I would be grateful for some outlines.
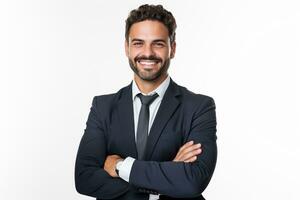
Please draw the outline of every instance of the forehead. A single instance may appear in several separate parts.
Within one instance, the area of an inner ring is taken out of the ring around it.
[[[169,38],[168,31],[167,27],[162,23],[158,21],[146,20],[145,21],[134,23],[131,27],[129,33],[129,40],[136,39],[148,40],[152,40],[161,39],[166,40]]]

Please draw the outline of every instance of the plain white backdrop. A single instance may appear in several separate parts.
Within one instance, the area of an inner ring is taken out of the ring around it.
[[[197,93],[205,94],[214,97],[217,106],[219,155],[215,173],[204,195],[208,200],[234,200],[283,199],[296,200],[300,199],[299,189],[300,183],[300,43],[300,5],[298,0],[255,0],[175,1],[127,1],[31,0],[25,1],[5,0],[0,2],[0,122],[0,200],[46,200],[61,199],[84,200],[93,199],[76,193],[74,185],[74,166],[77,150],[85,125],[93,96],[115,92],[120,88],[130,83],[132,76],[124,51],[124,32],[125,20],[129,11],[144,3],[161,3],[174,14],[177,21],[177,53],[170,66],[170,75],[178,83]]]

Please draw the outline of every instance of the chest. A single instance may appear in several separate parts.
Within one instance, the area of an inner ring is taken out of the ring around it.
[[[179,106],[176,110],[171,113],[164,113],[158,112],[153,120],[152,125],[149,132],[147,143],[146,151],[148,155],[148,160],[163,161],[168,161],[173,159],[176,155],[179,149],[188,139],[188,134],[190,130],[191,117],[184,112],[183,108]],[[136,131],[133,111],[132,109],[132,113],[113,113],[109,121],[108,128],[106,131],[107,145],[107,154],[117,154],[123,157],[132,156],[130,157],[137,158],[136,145],[136,140],[135,133]]]

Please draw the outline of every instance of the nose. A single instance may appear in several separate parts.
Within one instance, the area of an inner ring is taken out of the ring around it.
[[[146,44],[148,45],[144,45],[143,53],[145,57],[146,56],[149,57],[154,55],[154,52],[151,44]]]

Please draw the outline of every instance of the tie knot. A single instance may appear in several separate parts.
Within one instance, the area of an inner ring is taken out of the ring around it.
[[[158,94],[156,93],[152,95],[146,96],[140,93],[136,95],[140,98],[142,104],[148,106],[158,97]]]

